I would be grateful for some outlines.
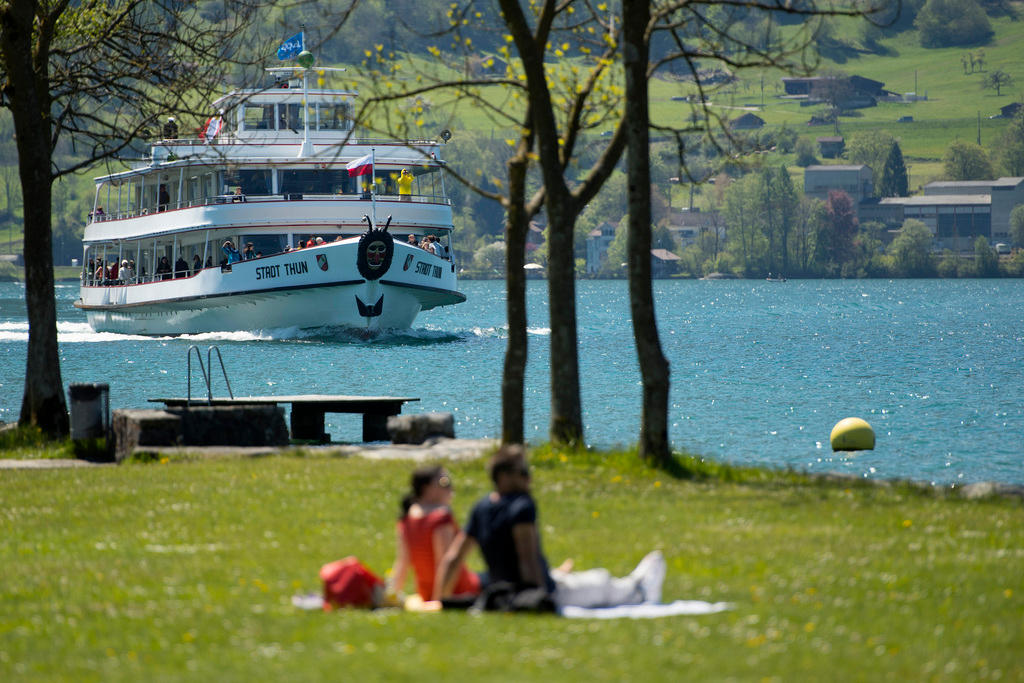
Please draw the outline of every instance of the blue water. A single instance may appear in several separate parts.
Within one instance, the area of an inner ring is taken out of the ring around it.
[[[671,437],[673,446],[734,463],[754,463],[816,471],[841,471],[872,478],[904,477],[940,483],[992,480],[1024,484],[1024,315],[1024,280],[794,281],[783,283],[744,281],[661,281],[654,283],[662,342],[672,368]],[[467,303],[424,313],[412,331],[369,342],[332,330],[313,333],[289,330],[150,338],[92,332],[76,309],[77,285],[58,285],[60,355],[64,382],[109,382],[113,408],[146,407],[148,397],[186,394],[186,352],[189,345],[220,345],[235,395],[317,393],[417,396],[406,412],[451,411],[460,437],[500,436],[500,379],[506,336],[503,282],[462,282]],[[625,281],[578,282],[580,357],[586,442],[594,446],[634,443],[639,428],[640,388]],[[17,420],[22,390],[27,329],[21,285],[0,283],[0,421]],[[529,282],[529,359],[526,390],[527,436],[533,442],[544,440],[547,432],[549,337],[545,281]],[[863,417],[878,434],[875,451],[834,455],[828,445],[831,426],[847,415]],[[359,417],[329,414],[327,428],[336,440],[358,440]],[[214,378],[215,395],[227,395],[220,377]]]

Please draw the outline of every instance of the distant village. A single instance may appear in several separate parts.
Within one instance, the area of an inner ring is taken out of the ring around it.
[[[858,223],[876,222],[884,225],[883,246],[891,243],[906,219],[916,219],[925,224],[932,234],[932,252],[949,250],[957,254],[972,254],[976,237],[985,237],[998,254],[1010,253],[1010,213],[1016,206],[1024,205],[1024,177],[1004,177],[987,180],[957,181],[936,181],[925,184],[920,195],[882,198],[875,195],[872,168],[863,164],[836,163],[807,166],[804,171],[804,196],[825,201],[834,190],[846,193],[855,205]],[[668,228],[676,243],[683,249],[695,242],[702,233],[714,233],[724,240],[727,231],[725,218],[717,211],[669,207]],[[914,93],[898,94],[885,90],[883,83],[858,76],[848,76],[836,103],[842,110],[869,107],[883,101],[911,101],[927,98]],[[590,232],[586,242],[586,273],[592,277],[602,270],[617,227],[607,222]],[[820,104],[820,85],[827,77],[782,78],[786,98],[798,100],[807,105]],[[676,273],[680,255],[666,249],[652,249],[652,271],[655,277],[666,277]],[[817,153],[823,159],[840,160],[845,150],[845,139],[835,134],[816,137]],[[747,112],[729,122],[734,131],[758,130],[765,125],[765,121],[754,113]],[[991,116],[1009,118],[1018,114],[1022,105],[1018,102],[1003,107]],[[808,121],[808,125],[832,125],[831,121],[815,116]],[[912,123],[912,116],[903,116],[896,123]],[[532,239],[538,239],[540,230],[534,225]]]

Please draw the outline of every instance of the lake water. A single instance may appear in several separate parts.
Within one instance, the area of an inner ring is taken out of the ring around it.
[[[662,342],[672,371],[670,434],[673,446],[721,460],[820,471],[841,471],[873,478],[903,477],[940,483],[992,480],[1024,484],[1024,314],[1024,280],[872,280],[868,281],[656,281],[655,288]],[[112,408],[147,407],[146,398],[186,394],[186,354],[190,344],[220,346],[235,395],[317,393],[417,396],[406,412],[451,411],[460,437],[500,436],[500,379],[506,336],[503,282],[461,282],[467,303],[422,314],[414,330],[368,342],[335,330],[205,334],[174,338],[152,338],[92,332],[74,306],[78,284],[59,284],[57,294],[63,382],[109,382]],[[578,283],[580,359],[586,442],[601,447],[634,442],[639,428],[640,388],[625,281],[582,281]],[[0,282],[0,420],[16,421],[22,393],[27,328],[22,285]],[[547,438],[549,338],[545,281],[529,282],[530,357],[526,390],[527,436],[534,443]],[[874,425],[877,449],[857,454],[833,454],[828,444],[831,426],[846,416],[860,416]],[[327,415],[327,430],[337,440],[357,440],[359,416]],[[219,375],[214,380],[214,396],[227,395]],[[196,372],[192,395],[202,394]]]

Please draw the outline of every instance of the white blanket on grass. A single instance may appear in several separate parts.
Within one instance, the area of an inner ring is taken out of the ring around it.
[[[678,600],[671,603],[649,603],[618,606],[614,607],[592,608],[569,606],[562,607],[559,612],[563,617],[572,618],[607,619],[623,618],[640,619],[657,618],[678,615],[699,615],[715,613],[731,609],[733,604],[725,602],[710,603],[705,601],[683,600]]]

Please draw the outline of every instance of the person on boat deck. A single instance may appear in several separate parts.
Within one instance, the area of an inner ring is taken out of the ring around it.
[[[660,550],[648,553],[627,577],[615,578],[605,568],[573,573],[569,559],[558,569],[550,570],[541,547],[537,507],[530,493],[531,478],[524,447],[517,445],[505,445],[491,459],[488,468],[495,489],[475,504],[465,527],[447,549],[439,567],[434,596],[435,601],[451,595],[457,580],[459,567],[473,548],[479,547],[487,565],[489,581],[509,583],[517,591],[540,588],[551,596],[557,606],[602,607],[660,601],[666,566]]]
[[[159,187],[158,211],[166,211],[170,201],[170,197],[167,188],[165,184],[161,184]]]
[[[226,240],[221,248],[226,258],[227,264],[241,261],[242,257],[238,250],[234,246],[231,240]]]
[[[131,281],[134,275],[134,269],[127,259],[121,260],[120,269],[120,276],[123,281],[127,283],[127,282]]]
[[[256,255],[254,250],[254,246],[252,242],[247,242],[242,254],[243,260],[250,260],[254,259]]]
[[[316,244],[313,238],[311,236],[307,241],[305,245],[306,248],[310,248],[314,246]]]
[[[162,256],[157,265],[155,273],[162,280],[166,280],[171,279],[171,266],[167,256]]]
[[[245,202],[246,200],[244,195],[240,186],[235,188],[232,197],[232,202]]]
[[[453,490],[451,477],[445,469],[439,466],[425,466],[416,469],[411,476],[411,491],[401,499],[401,514],[396,525],[396,557],[388,584],[388,595],[395,594],[403,589],[410,564],[415,575],[417,591],[423,600],[430,600],[435,588],[438,567],[441,557],[459,530],[451,509]],[[453,591],[456,596],[474,596],[480,592],[481,578],[461,564]]]
[[[105,276],[105,270],[102,259],[97,259],[95,262],[95,266],[92,272],[93,277],[95,281],[102,281]]]
[[[179,256],[175,263],[174,273],[174,277],[177,278],[187,277],[189,275],[188,264],[179,252]]]
[[[411,233],[410,232],[407,239],[407,243],[411,246],[418,246],[418,242],[415,235]]]
[[[164,139],[176,139],[178,136],[178,127],[174,116],[169,116],[163,127],[163,135]]]
[[[118,277],[119,269],[119,265],[117,260],[115,259],[109,267],[107,275],[107,279],[111,281],[116,281]]]
[[[408,169],[403,168],[397,182],[401,202],[402,201],[410,202],[411,200],[413,176]]]
[[[194,254],[192,262],[192,274],[194,275],[199,272],[202,268],[202,262],[201,258],[198,254]]]

